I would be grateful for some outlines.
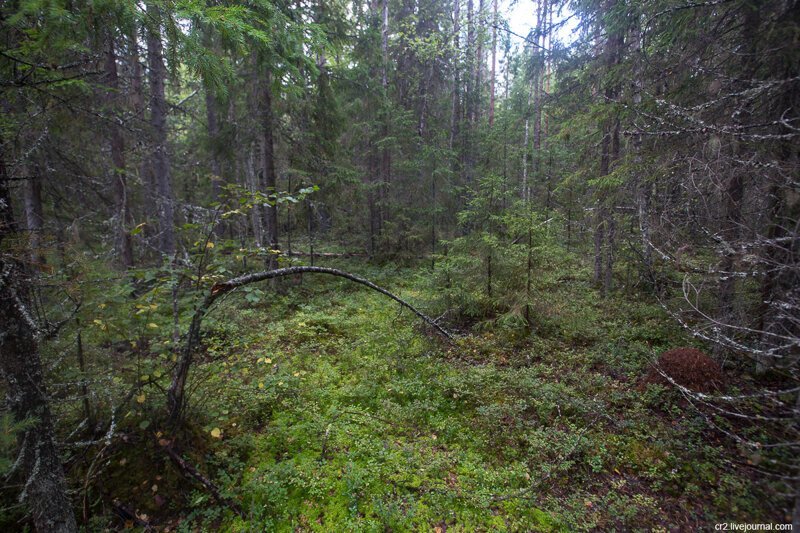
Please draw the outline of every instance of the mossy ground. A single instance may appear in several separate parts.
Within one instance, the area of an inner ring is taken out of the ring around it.
[[[186,497],[176,496],[161,508],[162,524],[182,530],[213,529],[236,531],[532,531],[697,529],[721,521],[766,521],[774,516],[746,471],[734,468],[727,442],[710,432],[704,420],[674,393],[658,386],[640,387],[640,380],[658,351],[688,343],[659,308],[642,298],[623,294],[603,300],[585,282],[556,283],[539,289],[534,334],[482,329],[449,346],[428,335],[412,316],[378,294],[339,281],[306,278],[301,285],[286,283],[280,296],[266,290],[262,302],[226,304],[215,310],[208,324],[205,356],[194,372],[189,420],[194,432],[187,456],[242,504],[247,518],[240,519],[198,489]],[[424,272],[372,272],[368,274],[422,308],[432,308]]]

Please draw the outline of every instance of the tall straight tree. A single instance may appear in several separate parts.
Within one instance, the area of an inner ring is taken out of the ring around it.
[[[274,123],[272,84],[272,75],[269,68],[265,68],[261,84],[261,97],[259,103],[261,107],[261,151],[262,155],[261,174],[261,184],[262,192],[277,197],[277,178],[275,166]],[[279,230],[277,202],[273,201],[264,205],[264,232],[266,244],[268,249],[267,262],[267,267],[272,269],[277,267],[277,251],[279,247],[278,234]]]
[[[474,66],[475,70],[474,74],[475,78],[474,113],[474,119],[477,128],[480,124],[484,77],[484,52],[485,30],[485,0],[479,0],[479,5],[476,20],[477,29],[476,30],[476,57]]]
[[[498,0],[493,0],[492,29],[492,42],[491,63],[490,88],[489,126],[492,127],[494,123],[495,107],[495,89],[496,67],[497,38],[498,14]]]
[[[460,66],[461,61],[460,52],[460,33],[461,29],[460,22],[460,0],[454,0],[452,17],[453,21],[452,47],[453,51],[452,62],[453,75],[451,99],[450,131],[449,140],[449,148],[452,152],[459,130],[461,109]]]
[[[724,220],[721,234],[726,244],[726,250],[720,263],[720,271],[726,274],[720,277],[719,286],[718,319],[723,323],[734,325],[736,322],[733,309],[737,282],[737,276],[732,274],[735,270],[736,253],[733,244],[738,241],[741,234],[742,218],[742,208],[745,190],[745,169],[733,168],[722,191],[723,216]],[[757,4],[744,3],[741,31],[742,53],[742,80],[754,78],[757,65],[758,28],[760,24],[760,13]],[[749,112],[749,109],[744,109],[734,115],[736,121],[740,123],[744,115],[741,111]],[[741,143],[734,143],[734,152],[740,152],[744,148]],[[733,157],[742,158],[742,153],[735,153]]]
[[[618,84],[613,75],[613,70],[618,61],[624,38],[624,30],[615,18],[616,0],[608,0],[604,4],[600,19],[602,27],[597,29],[605,36],[602,57],[604,77],[601,83],[604,106],[610,111],[603,117],[600,125],[601,135],[601,151],[598,178],[604,178],[610,174],[613,163],[620,158],[620,122],[615,103],[619,90]],[[616,224],[612,195],[607,184],[601,182],[598,187],[598,197],[595,212],[594,255],[594,282],[601,287],[604,295],[612,290],[615,246]]]
[[[24,187],[23,191],[24,195],[25,216],[30,250],[30,260],[32,264],[42,267],[47,263],[43,248],[44,216],[44,211],[42,199],[42,182],[41,169],[36,165],[28,162],[24,162],[20,165]]]
[[[161,9],[158,4],[152,2],[147,4],[146,11],[149,21],[146,37],[150,88],[150,122],[152,139],[150,149],[151,170],[153,174],[153,184],[156,189],[155,193],[158,219],[158,251],[164,256],[174,258],[176,247],[174,225],[174,203],[170,162],[167,143],[167,105],[165,87],[167,73],[164,59],[161,29],[162,17]]]
[[[381,227],[384,227],[389,217],[388,213],[389,207],[389,188],[391,177],[391,156],[389,146],[389,136],[390,116],[388,104],[390,99],[388,94],[389,86],[388,78],[389,58],[388,42],[389,30],[389,0],[382,0],[381,11],[381,57],[382,101],[382,110],[383,117],[381,131],[380,185],[380,199]]]
[[[106,57],[105,66],[106,84],[108,88],[108,110],[111,114],[109,136],[112,164],[112,177],[115,207],[115,229],[114,233],[115,253],[118,263],[125,268],[130,268],[134,265],[132,239],[129,228],[132,221],[130,210],[126,163],[124,154],[125,146],[119,122],[118,103],[121,98],[115,46],[115,36],[112,30],[108,30],[106,37]]]

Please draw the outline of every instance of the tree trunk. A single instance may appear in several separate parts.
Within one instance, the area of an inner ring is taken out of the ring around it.
[[[476,127],[480,125],[481,113],[481,108],[484,68],[484,60],[483,56],[484,52],[484,22],[485,0],[479,0],[479,5],[476,20],[476,36],[477,42],[476,46],[475,73],[474,120]]]
[[[466,52],[466,120],[470,129],[474,121],[474,77],[475,55],[475,39],[474,16],[474,0],[467,0],[467,29]]]
[[[522,154],[522,169],[521,198],[526,202],[530,201],[528,171],[528,162],[530,138],[530,110],[531,102],[534,90],[534,83],[532,79],[528,93],[527,104],[524,113],[525,117],[524,126],[523,147]]]
[[[460,59],[459,55],[460,39],[460,0],[454,0],[453,13],[453,17],[454,25],[453,30],[454,58],[453,85],[451,99],[451,110],[450,125],[449,148],[452,152],[458,132],[460,117]]]
[[[28,296],[29,281],[19,263],[7,254],[0,254],[0,322],[4,331],[0,335],[0,372],[6,383],[6,402],[16,422],[30,424],[19,435],[19,465],[25,481],[21,497],[30,507],[35,528],[39,532],[71,533],[78,530],[71,505],[66,493],[67,486],[62,466],[54,440],[53,424],[38,348],[36,326],[33,322]],[[16,232],[11,209],[8,179],[4,161],[0,160],[0,242]]]
[[[124,140],[117,122],[118,118],[116,112],[118,108],[117,102],[120,97],[116,54],[113,34],[109,33],[107,39],[106,62],[105,66],[106,74],[106,82],[109,89],[108,94],[108,110],[113,113],[113,122],[110,128],[110,143],[112,163],[112,176],[115,204],[115,253],[118,263],[124,268],[131,268],[134,263],[133,259],[132,238],[128,229],[132,221],[129,206],[127,179],[127,172],[124,154]]]
[[[263,82],[261,102],[262,110],[261,120],[262,132],[262,161],[261,192],[270,196],[277,195],[277,178],[275,168],[273,126],[272,77],[268,69]],[[277,255],[271,251],[279,249],[278,234],[279,233],[277,203],[273,201],[269,204],[264,205],[264,221],[265,243],[268,250],[267,269],[273,269],[277,267]]]
[[[211,183],[212,202],[222,202],[222,187],[224,183],[222,175],[222,166],[220,152],[220,144],[221,146],[218,106],[218,101],[213,91],[210,87],[205,87],[205,97],[207,124],[208,145],[210,157]],[[225,223],[221,220],[214,220],[213,233],[219,237],[225,234]]]
[[[607,227],[607,234],[606,239],[607,245],[605,257],[606,261],[603,284],[603,292],[606,294],[610,294],[613,288],[613,278],[615,255],[616,222],[612,208],[608,210]]]
[[[151,164],[156,190],[156,201],[159,231],[158,250],[163,255],[173,259],[175,252],[174,213],[174,204],[169,156],[167,149],[167,104],[165,94],[166,69],[163,58],[163,45],[159,26],[161,15],[159,7],[154,4],[149,4],[146,9],[152,24],[147,33],[147,46],[151,93],[150,98],[150,123],[152,130]]]
[[[637,175],[635,185],[636,189],[636,204],[641,244],[641,253],[642,265],[640,273],[640,280],[651,289],[655,289],[655,280],[653,274],[653,266],[650,223],[651,197],[652,185],[641,175],[643,171],[642,164],[643,160],[642,153],[642,136],[638,134],[633,136],[632,141],[634,156],[634,165]],[[632,24],[631,40],[634,58],[634,91],[631,99],[634,106],[640,106],[642,99],[642,92],[644,84],[642,78],[642,68],[643,64],[641,46],[642,33],[640,20],[635,20]]]
[[[603,253],[605,246],[605,233],[607,229],[606,194],[601,192],[598,198],[595,209],[594,262],[594,283],[604,291],[606,287],[604,282],[605,278],[604,274]],[[601,159],[600,163],[599,176],[605,176],[609,173],[610,150],[610,131],[604,125],[603,130],[603,136],[601,142]]]
[[[216,202],[220,200],[222,185],[222,173],[219,152],[219,147],[221,140],[219,139],[220,131],[218,112],[218,104],[217,99],[213,91],[210,87],[206,87],[205,92],[206,113],[207,121],[207,132],[209,143],[210,160],[212,187],[212,199]]]
[[[642,279],[653,288],[653,264],[652,255],[650,221],[651,199],[651,185],[640,178],[637,189],[638,218],[640,235],[642,250]],[[637,152],[637,164],[642,159],[638,153],[640,145],[635,143],[634,148]]]
[[[496,67],[497,35],[498,13],[498,0],[493,0],[492,47],[491,73],[490,86],[490,97],[489,120],[489,126],[492,127],[494,123],[495,105],[495,89]]]
[[[248,160],[244,163],[246,179],[246,188],[252,193],[257,192],[260,188],[255,159],[257,150],[254,143],[245,152]],[[255,246],[259,248],[265,245],[264,232],[264,223],[262,220],[262,209],[259,207],[254,207],[250,212],[250,224],[252,231]]]
[[[389,188],[391,169],[391,158],[388,144],[390,116],[388,106],[389,101],[388,90],[388,68],[389,60],[388,49],[389,15],[388,6],[390,0],[382,0],[382,7],[381,45],[382,53],[382,82],[383,94],[382,111],[383,115],[382,136],[379,195],[380,201],[379,208],[381,227],[383,227],[388,219],[389,201]]]
[[[546,0],[543,0],[537,13],[536,40],[537,45],[534,52],[539,58],[535,65],[533,82],[534,86],[533,107],[534,124],[533,129],[533,147],[534,167],[533,178],[537,180],[540,178],[540,173],[542,130],[542,100],[543,84],[544,78],[543,73],[544,55],[542,51],[544,40],[544,20],[546,9]],[[542,45],[538,45],[541,39]]]
[[[743,170],[734,167],[722,194],[723,214],[723,225],[721,235],[725,249],[718,269],[722,272],[719,283],[718,296],[718,321],[725,325],[735,325],[734,306],[737,279],[735,275],[727,274],[734,271],[736,263],[735,245],[741,234],[742,212],[741,212],[745,189]],[[747,3],[744,7],[744,18],[742,26],[743,62],[741,79],[746,80],[751,78],[757,62],[755,55],[758,27],[760,23],[759,6]],[[736,153],[742,149],[741,141],[734,141]],[[716,345],[715,351],[718,355],[722,349],[722,345]],[[739,120],[740,113],[736,113],[736,121]]]
[[[138,32],[134,29],[128,40],[128,47],[130,51],[129,60],[131,71],[131,106],[137,121],[144,122],[146,112],[143,69],[139,53],[139,41]],[[143,155],[140,160],[138,170],[138,178],[143,190],[143,214],[147,223],[143,228],[143,235],[149,239],[155,235],[153,223],[157,218],[156,203],[156,187],[151,166],[151,157]],[[149,139],[146,143],[149,150]]]
[[[615,258],[616,221],[613,202],[606,211],[607,222],[606,223],[607,232],[606,237],[606,261],[603,292],[608,295],[613,289],[613,277]],[[608,171],[612,170],[609,166],[620,160],[620,138],[619,136],[620,124],[618,117],[612,126],[611,141],[611,151]]]
[[[595,266],[594,279],[596,284],[601,284],[602,294],[606,295],[612,290],[614,259],[614,240],[616,230],[613,207],[605,204],[613,201],[606,192],[602,192],[598,200],[598,207],[596,213],[594,250],[595,256]],[[620,122],[617,115],[612,118],[607,119],[602,127],[603,133],[601,145],[601,158],[599,176],[606,176],[610,173],[612,164],[620,158]],[[608,33],[605,45],[605,64],[607,77],[617,60],[623,41],[623,33],[618,27],[612,30],[607,29]],[[614,102],[618,93],[618,87],[615,82],[606,81],[606,87],[604,91],[606,103]],[[608,0],[608,10],[612,12],[616,5],[616,0]],[[603,254],[605,250],[605,267],[603,263]]]
[[[44,219],[42,200],[42,182],[38,167],[33,169],[28,165],[22,165],[24,184],[24,200],[26,223],[26,227],[28,234],[28,239],[30,250],[30,260],[32,264],[38,267],[42,267],[47,263],[43,251],[42,243]]]

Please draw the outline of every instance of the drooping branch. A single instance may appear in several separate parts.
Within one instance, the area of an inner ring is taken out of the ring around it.
[[[168,395],[168,404],[170,421],[174,424],[180,421],[183,407],[185,385],[192,362],[195,349],[199,343],[202,321],[213,303],[221,296],[235,289],[249,284],[279,277],[308,273],[325,274],[343,278],[368,287],[390,298],[409,310],[428,324],[439,334],[446,338],[449,342],[454,342],[454,337],[434,320],[409,303],[394,294],[364,278],[334,268],[307,266],[295,266],[243,275],[214,285],[194,314],[180,358],[174,372]]]

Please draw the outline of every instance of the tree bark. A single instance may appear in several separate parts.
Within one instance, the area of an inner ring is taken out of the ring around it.
[[[722,324],[735,325],[734,307],[737,277],[728,273],[734,272],[737,254],[734,249],[735,243],[741,235],[742,214],[741,210],[745,189],[744,175],[741,169],[733,168],[722,193],[723,215],[723,225],[721,235],[725,249],[718,269],[722,272],[719,283],[718,294],[718,319]],[[741,79],[746,80],[751,78],[757,62],[755,56],[757,47],[758,29],[760,22],[759,7],[754,4],[743,5],[744,13],[742,28],[743,62]],[[734,141],[736,153],[742,149],[741,141]],[[714,351],[719,355],[723,347],[717,344]],[[735,114],[739,121],[740,111]]]
[[[128,39],[129,56],[131,83],[131,106],[138,123],[144,123],[146,111],[143,68],[139,52],[139,40],[138,31],[134,29]],[[146,223],[143,229],[143,235],[150,240],[155,234],[155,226],[153,221],[157,220],[156,197],[156,187],[151,166],[151,158],[149,154],[141,156],[138,168],[138,180],[142,187],[143,193],[143,213]],[[150,143],[149,136],[145,142],[145,146],[149,149]]]
[[[32,264],[38,267],[42,267],[46,264],[46,260],[43,250],[43,238],[44,217],[42,201],[42,182],[38,167],[33,169],[28,165],[22,165],[24,177],[24,202],[26,222],[26,227],[28,234],[28,240],[30,251],[30,260]]]
[[[465,77],[466,83],[465,103],[466,111],[466,122],[462,138],[462,157],[465,183],[469,186],[474,176],[474,160],[473,147],[475,131],[476,111],[476,95],[477,89],[475,85],[476,78],[475,74],[476,58],[476,40],[474,4],[473,0],[467,0],[467,29]]]
[[[476,37],[477,41],[476,48],[476,58],[474,67],[475,71],[474,120],[476,126],[480,126],[481,114],[481,106],[483,85],[484,65],[484,22],[485,0],[479,0],[479,5],[476,20],[477,28]]]
[[[597,200],[594,215],[595,220],[594,249],[594,283],[604,291],[606,287],[604,282],[605,278],[604,274],[603,253],[605,246],[605,234],[607,229],[606,194],[601,191]],[[610,150],[610,132],[605,125],[603,128],[603,136],[601,142],[601,158],[599,172],[599,176],[605,176],[609,173]]]
[[[109,110],[113,115],[109,133],[112,163],[112,178],[115,202],[115,255],[120,265],[124,268],[130,268],[134,265],[131,233],[128,229],[132,221],[129,204],[127,181],[127,172],[124,154],[124,140],[117,122],[118,118],[116,112],[118,108],[117,102],[120,96],[116,53],[113,34],[109,32],[107,39],[106,61],[105,65],[106,75],[106,83],[109,89],[107,102]]]
[[[535,65],[533,85],[534,83],[533,110],[534,123],[533,132],[533,146],[534,168],[533,177],[538,180],[540,177],[540,173],[542,130],[542,104],[544,55],[542,50],[544,43],[544,20],[547,4],[546,0],[542,0],[537,12],[536,41],[537,45],[533,52],[538,56],[538,60]],[[542,44],[538,45],[541,39]]]
[[[531,80],[528,93],[527,104],[524,113],[525,118],[524,125],[523,145],[522,156],[522,169],[521,198],[526,202],[530,202],[530,190],[528,172],[529,146],[530,144],[530,110],[531,102],[534,90],[534,80]]]
[[[453,13],[453,19],[454,23],[453,32],[454,63],[453,78],[453,83],[451,99],[451,110],[450,125],[449,148],[452,152],[458,133],[460,118],[460,25],[460,0],[454,0]]]
[[[598,199],[595,217],[595,237],[594,241],[595,265],[594,278],[595,284],[601,284],[602,295],[606,295],[613,289],[614,241],[616,230],[613,207],[605,204],[612,201],[607,192],[601,192]],[[605,120],[602,126],[601,157],[599,173],[600,177],[609,175],[612,164],[620,158],[620,122],[616,110],[611,118]],[[604,49],[606,74],[608,76],[613,66],[617,63],[624,38],[621,28],[607,29],[608,33]],[[604,94],[607,104],[615,101],[619,88],[616,82],[606,80]],[[609,12],[613,11],[616,5],[616,0],[609,0],[607,8]],[[605,251],[605,266],[603,255]]]
[[[67,485],[62,466],[54,440],[53,424],[37,341],[37,327],[33,320],[28,295],[30,280],[26,278],[20,263],[8,254],[0,254],[0,328],[0,372],[6,383],[6,402],[16,422],[29,424],[19,435],[19,466],[25,479],[21,497],[30,507],[36,531],[46,532],[69,533],[78,531],[72,507],[66,493]],[[13,237],[16,230],[11,209],[8,179],[4,161],[0,160],[0,244],[6,237]]]
[[[174,204],[170,164],[167,146],[167,104],[165,94],[166,69],[163,58],[163,45],[159,26],[161,18],[160,8],[155,4],[147,4],[147,12],[152,24],[147,33],[147,46],[151,93],[150,98],[150,123],[152,131],[151,164],[156,190],[156,202],[159,226],[158,250],[163,255],[173,259],[175,252],[174,215]]]
[[[380,169],[379,202],[381,229],[389,218],[389,185],[391,178],[391,157],[388,144],[390,116],[389,112],[388,77],[388,66],[389,62],[388,45],[389,21],[389,0],[382,0],[381,46],[382,54],[382,78],[383,100],[382,105],[383,121],[381,134],[382,140]]]
[[[498,14],[498,0],[493,0],[492,49],[491,71],[490,88],[489,126],[493,128],[495,109],[495,89],[496,67],[497,36]]]
[[[262,181],[261,186],[262,192],[272,197],[277,194],[277,178],[275,168],[274,141],[273,129],[274,125],[272,91],[272,76],[268,69],[263,82],[261,102],[262,110],[261,122],[262,130]],[[277,265],[277,255],[270,251],[279,249],[278,234],[279,233],[277,203],[273,201],[263,206],[264,226],[265,239],[268,250],[267,268],[274,269]]]
[[[218,112],[218,104],[217,99],[213,91],[210,87],[205,87],[205,94],[206,113],[207,123],[207,132],[209,143],[210,160],[212,187],[212,198],[215,202],[220,201],[223,180],[222,179],[222,170],[219,152],[220,138],[220,130]]]

